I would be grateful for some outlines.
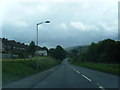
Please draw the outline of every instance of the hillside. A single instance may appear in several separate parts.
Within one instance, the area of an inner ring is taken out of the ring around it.
[[[79,55],[81,53],[85,53],[88,49],[89,45],[81,45],[77,46],[74,46],[66,48],[64,49],[68,52],[71,53],[73,51],[71,50],[75,50],[74,49],[78,51]]]

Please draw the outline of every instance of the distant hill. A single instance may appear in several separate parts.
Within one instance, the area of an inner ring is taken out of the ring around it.
[[[82,53],[86,52],[88,49],[89,45],[81,45],[79,46],[74,46],[66,48],[64,49],[68,52],[71,53],[73,49],[77,50],[79,54]]]

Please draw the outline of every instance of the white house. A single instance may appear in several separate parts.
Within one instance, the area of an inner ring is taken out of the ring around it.
[[[45,50],[38,50],[38,55],[43,56],[47,56],[47,51]],[[37,52],[36,51],[36,53],[37,53]]]

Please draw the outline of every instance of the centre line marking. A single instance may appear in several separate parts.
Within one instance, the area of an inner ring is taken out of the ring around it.
[[[98,85],[100,89],[105,90],[103,86],[101,86],[98,82],[97,85]]]
[[[76,70],[76,71],[79,75],[80,72]]]
[[[99,86],[100,89],[105,90],[102,86]]]
[[[89,81],[93,81],[87,77],[85,75],[81,75]]]

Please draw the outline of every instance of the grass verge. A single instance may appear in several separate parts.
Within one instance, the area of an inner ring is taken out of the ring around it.
[[[100,71],[112,74],[119,75],[120,75],[120,70],[119,72],[120,65],[118,64],[108,64],[100,63],[86,62],[78,62],[80,63],[76,62],[73,62],[72,64],[83,67],[91,69]]]
[[[34,74],[38,72],[36,69],[36,67],[37,57],[35,57],[31,59],[8,59],[10,60],[6,59],[3,59],[2,62],[2,84],[5,85],[17,80],[21,79],[30,75]],[[39,68],[39,72],[47,69],[57,65],[60,63],[58,62],[57,61],[57,60],[51,57],[39,57],[38,60]]]

